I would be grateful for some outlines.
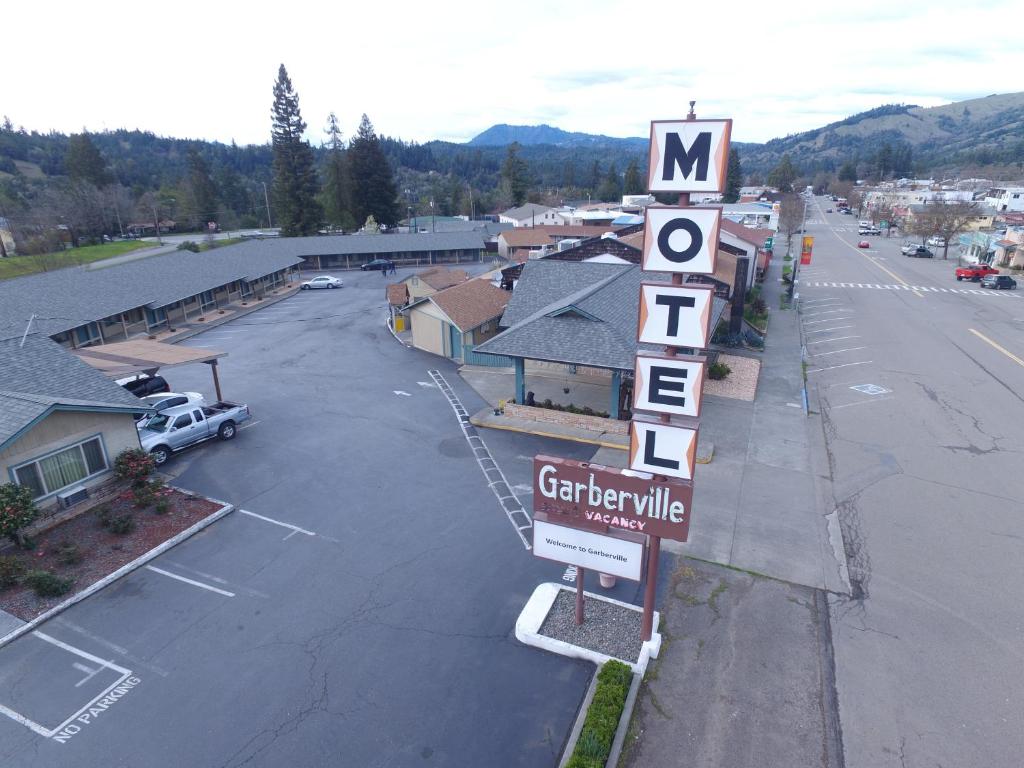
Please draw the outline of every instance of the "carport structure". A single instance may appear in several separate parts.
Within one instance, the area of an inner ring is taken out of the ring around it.
[[[145,339],[132,340],[76,349],[71,352],[91,366],[113,379],[140,373],[154,375],[159,369],[199,363],[210,365],[217,401],[223,400],[218,373],[218,359],[227,356],[226,352],[211,349],[181,346]]]

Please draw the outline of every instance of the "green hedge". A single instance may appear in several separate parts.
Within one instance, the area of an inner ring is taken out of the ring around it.
[[[598,680],[594,696],[589,708],[578,740],[566,768],[604,768],[607,761],[632,679],[632,669],[619,661],[611,660],[605,663],[598,675]]]

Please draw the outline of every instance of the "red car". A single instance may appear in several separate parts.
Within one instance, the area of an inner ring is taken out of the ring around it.
[[[955,270],[955,276],[958,281],[966,279],[974,281],[979,281],[984,277],[990,275],[999,275],[999,270],[994,268],[987,264],[977,264],[964,267],[960,267]]]
[[[865,240],[861,240],[858,244],[858,248],[866,249],[871,247],[869,241]]]

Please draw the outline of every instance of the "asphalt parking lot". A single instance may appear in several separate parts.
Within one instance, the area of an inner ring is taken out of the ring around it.
[[[225,398],[249,404],[254,416],[233,441],[209,443],[173,457],[166,467],[175,484],[236,505],[235,513],[0,651],[0,747],[0,764],[7,766],[123,765],[142,766],[372,765],[556,765],[593,667],[523,647],[513,639],[514,621],[536,584],[563,576],[559,566],[532,558],[493,493],[449,404],[428,372],[438,370],[471,413],[484,405],[447,361],[401,346],[385,327],[384,279],[377,273],[345,273],[343,290],[305,292],[184,342],[228,351],[219,368]],[[515,494],[530,488],[533,454],[543,452],[587,459],[594,449],[521,434],[488,432],[482,436]],[[202,365],[166,371],[173,390],[213,394],[209,369]],[[636,586],[622,584],[615,596],[633,599]]]

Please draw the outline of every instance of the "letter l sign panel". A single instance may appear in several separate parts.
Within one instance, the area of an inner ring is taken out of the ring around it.
[[[693,479],[697,441],[697,430],[678,426],[635,420],[631,422],[630,469],[687,480]]]

